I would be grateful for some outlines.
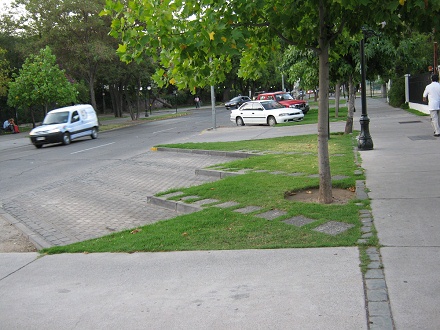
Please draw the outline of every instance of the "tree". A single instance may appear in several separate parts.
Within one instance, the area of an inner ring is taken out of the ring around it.
[[[5,50],[0,47],[0,97],[8,95],[7,94],[7,86],[10,80],[9,76],[10,72],[9,62],[6,58],[6,50]]]
[[[293,84],[299,82],[299,87],[303,90],[315,90],[319,84],[318,75],[318,59],[312,50],[299,50],[296,46],[291,46],[284,52],[283,62],[283,66],[288,74],[289,82]]]
[[[96,103],[95,88],[98,68],[102,65],[110,65],[115,55],[116,44],[114,39],[108,36],[109,22],[98,15],[104,4],[104,0],[77,1],[73,0],[15,0],[16,3],[22,5],[26,10],[18,20],[24,35],[37,37],[31,46],[41,48],[49,45],[58,58],[59,62],[69,75],[78,81],[85,81],[88,87],[92,106],[97,109]]]
[[[50,105],[55,104],[62,106],[76,101],[76,96],[77,92],[74,83],[70,82],[67,78],[64,71],[60,69],[56,63],[56,58],[52,53],[50,47],[40,50],[39,55],[33,55],[26,59],[18,74],[13,75],[14,80],[9,83],[8,105],[17,107],[22,110],[31,109],[31,116],[35,127],[35,121],[32,106],[43,106],[46,113]]]
[[[122,42],[117,50],[123,61],[137,60],[145,53],[154,58],[162,66],[156,71],[155,80],[160,84],[173,84],[180,88],[204,85],[215,85],[225,79],[225,73],[231,69],[231,56],[240,54],[244,78],[251,78],[255,75],[260,63],[264,63],[269,56],[280,47],[280,40],[285,43],[295,45],[301,49],[311,49],[319,56],[319,88],[320,92],[318,122],[318,154],[320,185],[319,202],[332,203],[330,166],[328,148],[328,102],[329,80],[329,49],[344,29],[350,34],[359,33],[363,24],[376,24],[386,19],[399,6],[399,2],[391,3],[375,0],[366,0],[361,2],[353,0],[330,1],[326,0],[287,1],[283,0],[268,1],[194,0],[182,1],[166,0],[149,2],[140,0],[112,2],[108,0],[103,15],[111,15],[113,20],[111,34]]]

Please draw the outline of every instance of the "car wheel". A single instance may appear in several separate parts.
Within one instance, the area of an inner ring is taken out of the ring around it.
[[[276,120],[273,116],[269,116],[267,121],[268,123],[268,125],[273,126],[277,124]]]
[[[236,120],[237,127],[238,126],[243,126],[245,125],[243,119],[241,117],[237,117]]]
[[[69,145],[71,141],[70,134],[66,132],[65,134],[64,132],[63,139],[63,145]]]
[[[38,149],[42,148],[43,145],[41,144],[35,144],[34,146]]]
[[[92,128],[91,138],[94,139],[96,139],[98,136],[98,131],[96,127]]]

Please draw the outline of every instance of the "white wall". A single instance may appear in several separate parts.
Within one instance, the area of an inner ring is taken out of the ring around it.
[[[413,109],[417,110],[424,113],[429,114],[429,112],[428,105],[416,103],[408,102],[410,108]]]

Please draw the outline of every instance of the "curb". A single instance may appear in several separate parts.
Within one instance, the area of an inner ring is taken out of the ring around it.
[[[37,249],[38,250],[51,247],[52,245],[50,244],[39,235],[35,233],[26,226],[7,213],[5,211],[1,206],[0,208],[0,216],[2,217],[9,223],[19,230]]]
[[[198,154],[216,156],[226,157],[241,158],[248,158],[254,156],[258,156],[262,154],[253,153],[241,152],[233,152],[221,151],[211,150],[189,149],[172,148],[164,147],[157,147],[153,150],[158,151],[165,151],[181,153],[187,153]]]
[[[148,196],[147,199],[147,203],[168,209],[173,210],[180,213],[187,214],[197,212],[201,210],[202,210],[202,208],[197,206],[186,203],[185,203],[178,201],[169,200],[158,197],[152,196]]]

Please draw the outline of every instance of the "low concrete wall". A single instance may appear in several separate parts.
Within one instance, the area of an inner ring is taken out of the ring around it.
[[[429,114],[429,110],[427,105],[423,104],[408,102],[410,108],[413,109],[417,110],[424,113]]]

